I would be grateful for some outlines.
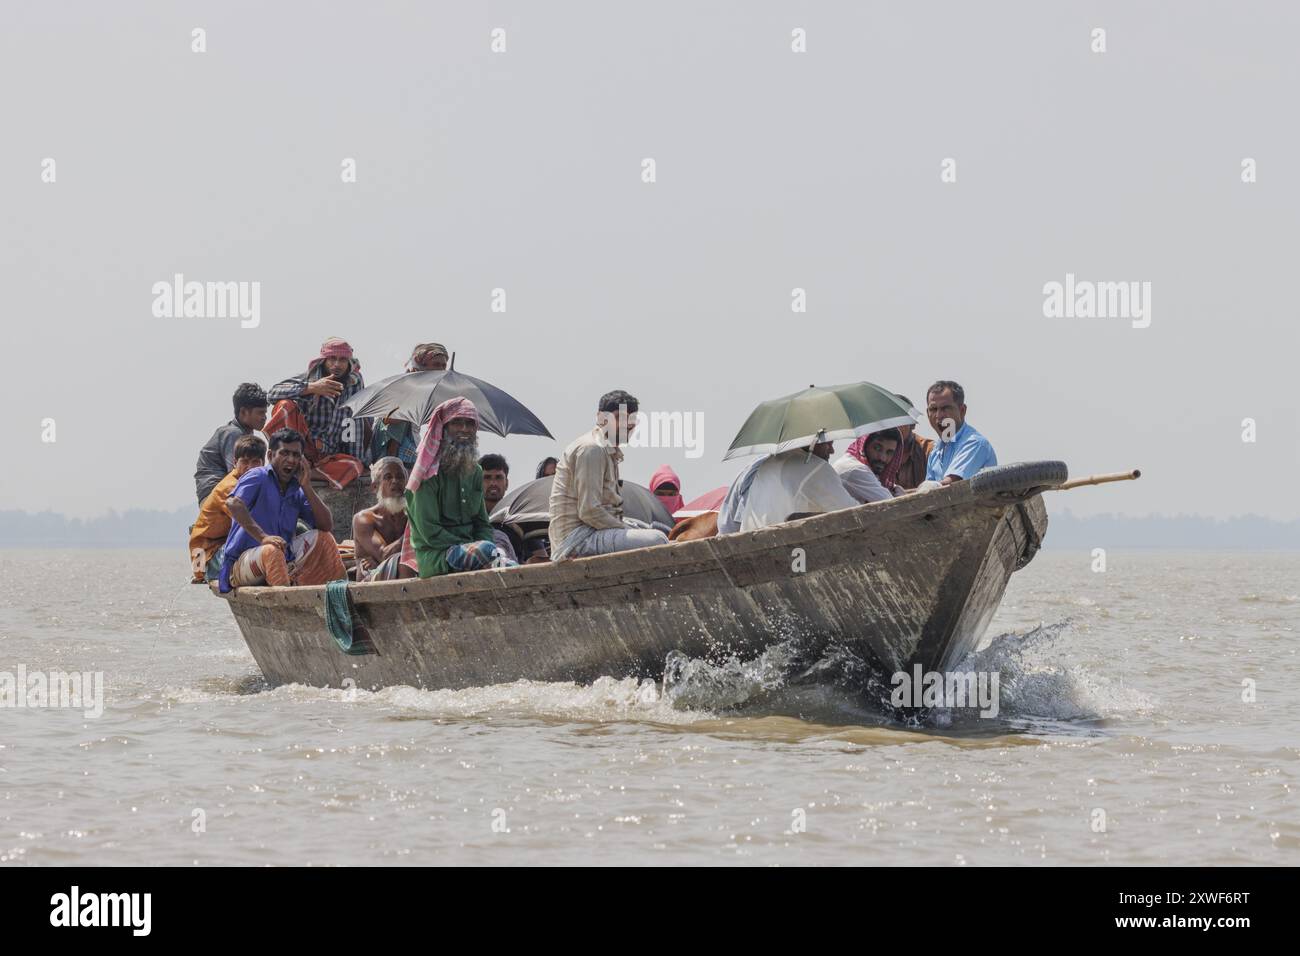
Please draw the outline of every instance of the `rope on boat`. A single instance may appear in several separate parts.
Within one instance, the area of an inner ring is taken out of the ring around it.
[[[348,583],[346,579],[326,582],[324,595],[325,613],[325,622],[333,638],[344,654],[355,655],[363,654],[369,652],[354,640],[352,616],[348,592]]]

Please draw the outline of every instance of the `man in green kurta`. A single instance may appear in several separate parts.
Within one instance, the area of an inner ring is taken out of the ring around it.
[[[460,397],[441,403],[433,412],[420,443],[417,460],[405,487],[411,556],[421,578],[461,571],[515,565],[495,545],[484,500],[483,472],[478,463],[477,431],[479,414],[472,403]]]

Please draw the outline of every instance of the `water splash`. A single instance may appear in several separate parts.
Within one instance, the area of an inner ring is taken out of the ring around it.
[[[832,645],[813,651],[819,643],[795,636],[772,644],[756,657],[745,661],[733,655],[721,660],[694,659],[674,650],[666,658],[662,697],[669,705],[713,714],[727,713],[745,716],[791,716],[803,720],[836,725],[847,724],[878,726],[891,723],[886,690],[871,666],[846,646]]]
[[[547,718],[601,723],[626,720],[679,725],[712,716],[674,705],[664,699],[656,683],[647,679],[602,677],[587,685],[523,680],[510,683],[454,690],[425,690],[410,686],[393,686],[374,691],[320,688],[295,683],[268,688],[259,676],[205,681],[196,687],[167,687],[161,695],[165,703],[195,705],[229,702],[240,696],[253,695],[260,706],[275,707],[330,705],[349,705],[399,718],[467,719],[478,718]]]
[[[758,711],[777,713],[813,706],[823,718],[829,710],[842,719],[852,717],[870,722],[897,722],[900,716],[890,702],[893,684],[849,648],[833,644],[811,658],[806,652],[809,643],[792,638],[772,645],[757,657],[744,661],[734,656],[721,661],[694,659],[675,651],[665,659],[664,698],[674,706],[711,712],[726,711],[750,715]],[[904,725],[982,732],[1029,729],[1123,717],[1152,710],[1153,704],[1145,695],[1090,673],[1057,644],[1073,625],[1067,620],[1023,632],[1003,634],[952,667],[952,671],[998,674],[998,716],[992,720],[979,716],[979,709],[939,706],[920,718],[907,718]]]
[[[790,641],[769,646],[755,659],[743,661],[734,656],[718,663],[689,657],[678,650],[670,651],[666,658],[663,682],[663,696],[673,707],[710,711],[731,709],[761,698],[786,686],[794,655]]]
[[[1070,634],[1074,622],[1068,619],[1054,624],[1041,625],[1026,632],[1000,635],[959,663],[954,670],[993,673],[999,674],[1000,718],[1006,720],[1023,719],[1072,722],[1117,719],[1150,712],[1155,704],[1147,695],[1091,672],[1069,656],[1068,646],[1060,640]]]

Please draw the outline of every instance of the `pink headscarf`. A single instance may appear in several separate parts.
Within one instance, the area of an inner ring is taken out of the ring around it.
[[[671,515],[683,507],[684,500],[681,494],[681,483],[679,477],[672,468],[667,465],[663,465],[652,474],[649,486],[652,493],[656,491],[657,487],[668,482],[677,487],[677,495],[667,498],[656,496],[665,507]]]
[[[479,424],[479,415],[473,403],[462,397],[449,399],[435,407],[422,431],[415,464],[407,480],[406,489],[415,492],[425,477],[437,474],[444,427],[448,421],[458,418],[468,418]]]
[[[887,489],[891,488],[896,482],[897,475],[906,457],[907,439],[898,442],[893,457],[880,476],[880,482]],[[876,433],[871,433],[855,439],[846,452],[870,469],[871,465],[865,454],[865,447]]]
[[[347,341],[338,337],[329,337],[322,344],[319,355],[309,363],[308,370],[309,375],[319,367],[327,358],[341,357],[351,360],[351,372],[358,372],[361,364],[355,359],[353,349]]]

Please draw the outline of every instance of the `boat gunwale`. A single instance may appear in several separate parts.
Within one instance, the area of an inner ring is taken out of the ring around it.
[[[476,594],[540,591],[575,594],[628,583],[617,579],[633,570],[646,583],[672,578],[682,573],[683,563],[717,564],[725,569],[728,559],[743,559],[781,546],[796,545],[840,534],[869,530],[881,523],[970,505],[1005,507],[1013,500],[1033,497],[1054,484],[1027,480],[1023,489],[973,490],[969,481],[963,481],[938,489],[815,515],[755,530],[563,561],[505,568],[492,568],[433,577],[376,582],[349,582],[349,594],[354,605],[406,603]],[[233,605],[322,607],[325,585],[281,587],[249,586],[220,595]]]

